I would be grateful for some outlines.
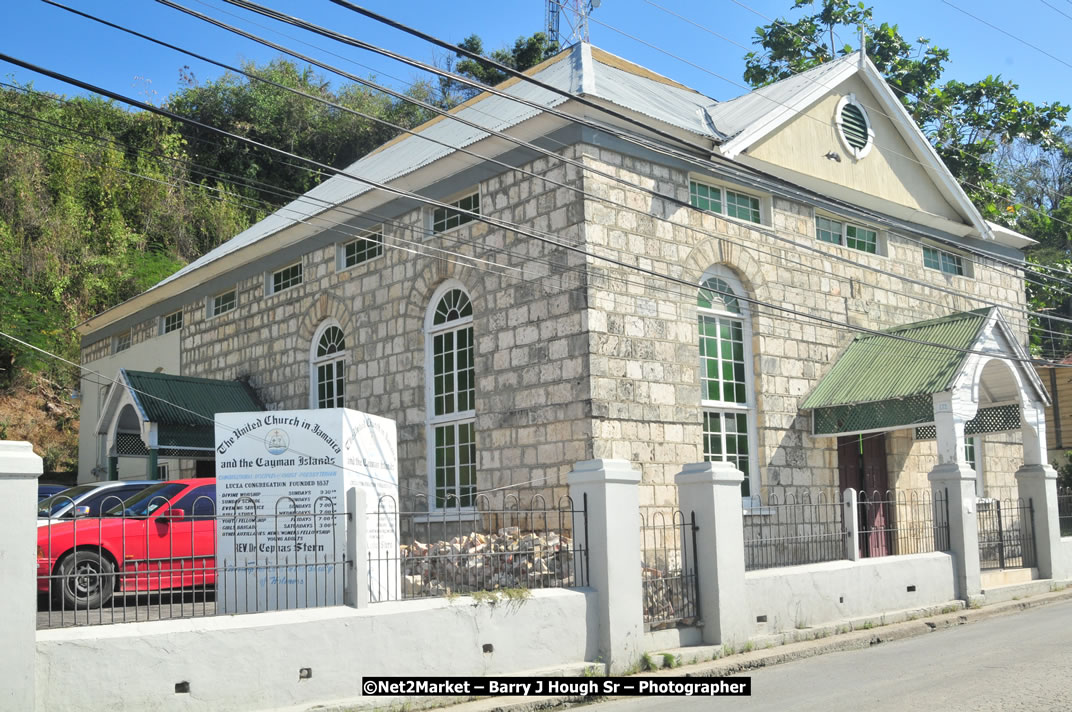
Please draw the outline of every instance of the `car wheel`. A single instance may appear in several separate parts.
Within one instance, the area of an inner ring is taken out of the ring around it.
[[[108,559],[97,552],[89,551],[77,551],[66,555],[59,563],[56,570],[60,587],[60,596],[63,607],[71,609],[84,609],[102,607],[111,597],[115,586],[114,567]]]

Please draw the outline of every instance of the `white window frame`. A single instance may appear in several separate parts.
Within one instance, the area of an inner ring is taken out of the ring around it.
[[[715,179],[706,176],[690,174],[688,178],[689,184],[689,204],[693,209],[721,216],[726,219],[745,225],[768,225],[772,224],[771,213],[771,200],[769,196],[759,194],[747,189],[741,189],[734,185]],[[758,200],[759,221],[757,222],[729,215],[727,211],[726,192],[728,191]],[[692,205],[691,200],[693,182],[719,191],[719,211],[707,210]]]
[[[210,320],[221,317],[238,309],[239,303],[237,286],[220,292],[206,298],[206,319]],[[233,292],[234,294],[234,301],[232,308],[217,312],[216,307],[216,299]]]
[[[834,117],[838,135],[844,149],[853,157],[858,160],[865,158],[873,148],[875,135],[872,122],[866,109],[853,92],[842,97],[836,105]],[[868,136],[867,141],[863,147],[858,149],[850,144],[844,130],[844,123],[842,117],[843,108],[850,104],[854,105],[862,114],[866,127]]]
[[[169,479],[169,465],[167,462],[157,463],[156,479],[160,481],[165,481]]]
[[[921,262],[924,268],[930,270],[937,272],[948,277],[962,277],[969,278],[973,277],[971,266],[971,262],[965,255],[931,244],[924,243],[921,248]],[[945,270],[941,268],[942,260],[942,255],[948,255],[956,258],[961,268],[961,273],[951,272]],[[926,264],[926,250],[933,250],[938,253],[939,259],[939,267],[933,267]]]
[[[379,259],[384,255],[385,243],[385,233],[383,225],[364,231],[355,239],[337,243],[336,254],[336,272],[351,270]],[[346,252],[348,247],[362,241],[378,243],[379,250],[377,254],[350,265],[346,265]],[[378,240],[372,238],[378,236]]]
[[[322,407],[319,402],[319,366],[329,363],[333,363],[333,370],[341,368],[343,386],[341,396],[343,404],[329,407],[345,407],[347,375],[349,361],[348,347],[321,357],[316,354],[321,340],[327,331],[333,327],[338,328],[343,334],[344,344],[347,336],[336,319],[326,319],[316,330],[310,344],[309,361],[309,409],[321,409]],[[338,398],[340,394],[336,394],[333,398]]]
[[[130,349],[133,344],[133,329],[128,329],[123,332],[112,337],[112,355],[117,354]]]
[[[747,479],[750,496],[741,498],[745,509],[749,509],[754,501],[753,497],[759,494],[761,485],[759,465],[758,430],[757,426],[752,323],[750,304],[740,297],[747,296],[747,292],[734,272],[723,265],[715,265],[706,270],[697,286],[698,290],[710,278],[722,279],[733,291],[740,309],[740,314],[721,309],[697,307],[697,329],[700,316],[706,315],[724,319],[731,319],[742,323],[742,336],[746,403],[740,403],[705,399],[701,388],[701,413],[745,413],[747,417],[748,471],[743,473]],[[703,362],[698,372],[698,379],[702,385],[703,373]],[[723,443],[723,454],[727,450]],[[696,357],[700,358],[699,350]]]
[[[448,234],[478,220],[478,218],[465,215],[460,216],[465,220],[457,225],[440,230],[436,229],[435,211],[442,209],[435,206],[429,206],[427,213],[427,221],[429,235]],[[476,215],[483,216],[483,208],[482,195],[478,185],[454,195],[453,197],[442,202],[461,210],[460,203],[464,200],[475,196],[477,203]]]
[[[853,252],[867,255],[884,257],[888,255],[888,236],[885,230],[821,210],[814,210],[812,224],[815,238],[817,242],[828,245],[837,245]],[[872,253],[847,245],[848,235],[848,227],[867,230],[876,233],[876,251]],[[830,242],[820,238],[818,222],[819,218],[839,223],[841,227],[839,242]]]
[[[160,317],[160,323],[159,334],[164,335],[176,331],[180,331],[184,325],[184,319],[183,310],[180,309],[164,315]],[[178,314],[179,324],[176,328],[170,329],[167,328],[167,319]]]
[[[302,259],[266,273],[265,290],[266,295],[272,295],[279,294],[304,284],[304,267]],[[275,277],[283,273],[296,267],[300,268],[299,269],[298,281],[296,283],[281,287],[277,289],[275,286]]]
[[[468,423],[473,425],[475,438],[475,424],[476,416],[475,401],[472,409],[435,416],[435,400],[434,337],[438,334],[467,328],[472,329],[474,320],[472,315],[438,325],[433,324],[436,308],[445,295],[452,290],[462,290],[473,304],[471,291],[459,281],[449,278],[436,289],[427,307],[424,326],[425,344],[425,389],[426,455],[428,482],[428,512],[448,512],[463,515],[472,514],[477,511],[475,504],[464,507],[437,507],[436,487],[435,429],[450,424],[458,425]],[[475,449],[474,468],[478,470],[479,449]],[[475,331],[472,340],[474,361],[476,356]],[[455,494],[460,487],[457,476],[455,482]],[[474,480],[474,500],[479,493]],[[476,375],[474,362],[474,383]]]
[[[985,492],[984,438],[981,436],[965,436],[965,463],[971,465],[967,458],[967,449],[969,445],[973,448],[974,458],[975,463],[974,470],[976,474],[975,483],[976,498],[985,498]]]

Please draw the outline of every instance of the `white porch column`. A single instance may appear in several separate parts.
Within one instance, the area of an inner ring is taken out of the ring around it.
[[[0,579],[4,585],[4,601],[0,608],[0,629],[3,633],[3,643],[0,648],[0,710],[33,710],[35,706],[35,653],[37,594],[36,583],[36,542],[35,509],[37,481],[43,471],[42,459],[33,452],[31,444],[27,442],[0,441]]]
[[[1018,485],[1019,495],[1025,502],[1030,498],[1034,514],[1034,538],[1039,576],[1044,579],[1050,578],[1061,579],[1068,578],[1071,573],[1059,551],[1060,534],[1057,495],[1057,471],[1046,462],[1045,408],[1039,401],[1028,401],[1021,409],[1021,418],[1024,464],[1015,474]]]
[[[574,537],[587,550],[589,579],[587,584],[598,592],[600,657],[612,673],[622,672],[636,664],[643,652],[643,598],[638,485],[642,476],[625,460],[597,459],[577,463],[567,477],[570,495],[577,509],[587,502],[587,528],[575,526]]]
[[[688,512],[695,512],[698,529],[696,540],[698,568],[697,574],[701,615],[704,622],[703,639],[706,644],[728,644],[736,646],[750,638],[752,623],[746,597],[742,498],[740,489],[745,475],[731,463],[720,461],[687,464],[675,478],[681,510],[688,520]]]
[[[954,392],[935,393],[933,397],[938,455],[938,463],[928,475],[933,489],[947,491],[948,497],[950,548],[954,558],[956,590],[959,598],[970,603],[980,595],[981,591],[975,482],[976,474],[964,460],[964,424],[975,415],[976,406]]]

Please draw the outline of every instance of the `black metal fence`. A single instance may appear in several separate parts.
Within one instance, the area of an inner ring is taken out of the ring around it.
[[[346,574],[345,513],[335,511],[327,497],[313,503],[308,510],[298,510],[290,498],[280,498],[271,513],[259,512],[251,499],[217,515],[212,497],[198,497],[187,510],[169,508],[164,497],[144,503],[142,511],[56,521],[38,527],[37,558],[38,628],[117,623],[341,605]],[[218,528],[234,542],[225,552],[217,549]]]
[[[868,557],[948,551],[950,546],[947,490],[911,489],[880,492],[870,492],[861,491],[857,494],[858,510],[858,546],[861,557]]]
[[[744,545],[746,570],[753,570],[823,562],[846,558],[846,538],[849,534],[843,524],[841,495],[835,490],[797,490],[768,490],[765,501],[761,495],[750,496],[744,515]]]
[[[401,511],[394,497],[382,497],[377,504],[376,532],[398,532],[399,547],[392,546],[390,536],[370,537],[368,559],[371,601],[429,598],[486,591],[586,586],[588,581],[587,520],[587,502],[581,501],[579,508],[569,496],[563,496],[551,507],[542,495],[534,495],[526,505],[513,493],[495,502],[487,495],[477,495],[472,508],[452,507],[429,512],[426,498],[415,497]]]
[[[1072,536],[1072,489],[1063,488],[1058,491],[1058,518],[1059,522],[1060,536],[1065,537]]]
[[[977,503],[980,570],[990,570],[1012,568],[1030,568],[1037,565],[1035,542],[1034,513],[1032,500],[1014,499],[980,499]]]
[[[659,510],[640,517],[644,622],[647,629],[652,630],[696,624],[700,618],[698,594],[696,542],[697,528],[694,512],[687,519],[680,510],[667,514]]]

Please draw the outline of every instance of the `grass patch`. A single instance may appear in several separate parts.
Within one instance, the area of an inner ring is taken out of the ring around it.
[[[663,667],[672,669],[680,666],[681,662],[680,658],[670,653],[664,653],[662,656]]]

